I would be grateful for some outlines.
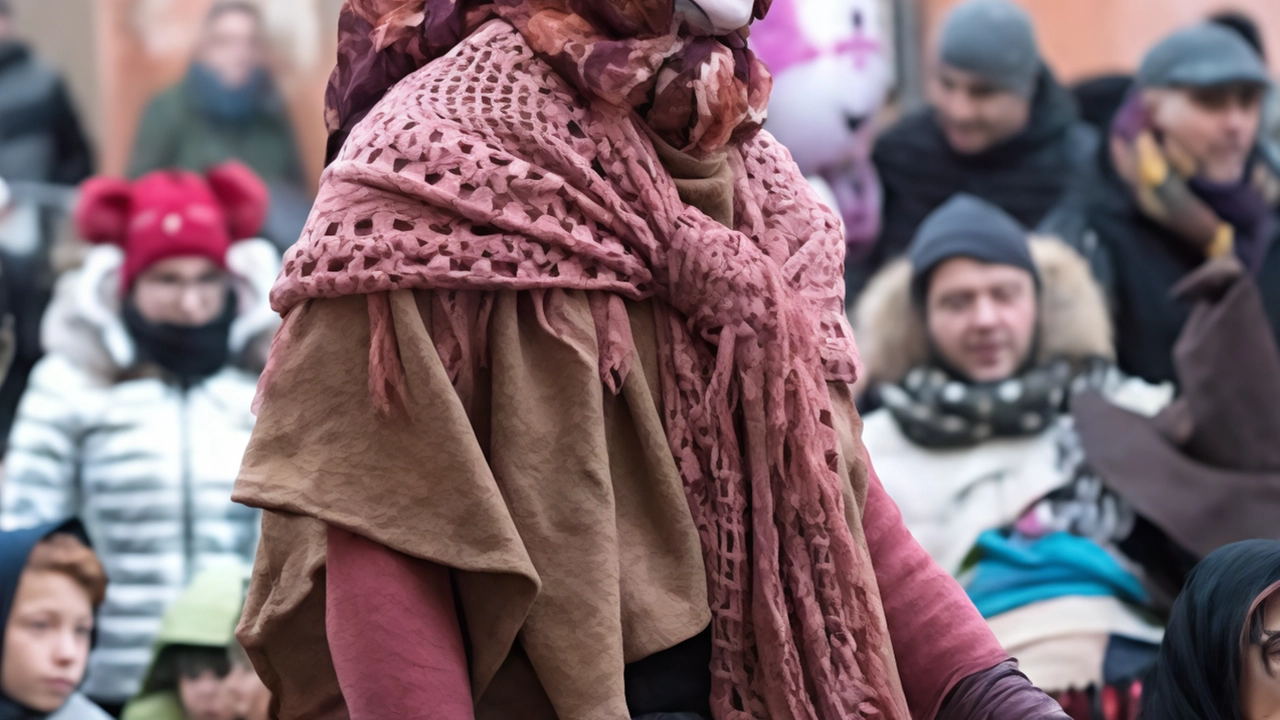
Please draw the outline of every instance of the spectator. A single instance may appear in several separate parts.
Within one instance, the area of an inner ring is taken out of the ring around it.
[[[1280,172],[1280,91],[1273,82],[1263,101],[1263,112],[1262,129],[1258,148],[1262,158],[1270,164],[1273,171]],[[1267,58],[1266,46],[1261,31],[1254,19],[1246,13],[1230,10],[1216,13],[1208,19],[1239,34],[1258,54],[1265,64]]]
[[[1280,689],[1275,666],[1280,633],[1280,543],[1273,540],[1251,540],[1227,546],[1209,556],[1191,573],[1168,626],[1155,671],[1149,679],[1144,699],[1147,718],[1166,720],[1252,719],[1274,717],[1280,710]]]
[[[13,12],[10,0],[0,0],[0,176],[7,181],[30,181],[74,185],[88,177],[93,169],[92,155],[64,82],[57,72],[35,57],[30,48],[15,37]]]
[[[1211,256],[1237,254],[1256,276],[1273,330],[1280,330],[1280,254],[1272,246],[1279,226],[1274,201],[1275,178],[1267,164],[1256,161],[1262,101],[1269,80],[1259,56],[1238,34],[1217,25],[1204,24],[1174,33],[1149,52],[1136,75],[1136,88],[1112,124],[1109,152],[1099,153],[1091,174],[1046,221],[1042,228],[1067,240],[1087,255],[1108,293],[1115,324],[1120,369],[1155,383],[1175,380],[1172,348],[1188,317],[1191,305],[1170,298],[1175,284]]]
[[[272,203],[263,231],[265,236],[282,249],[294,243],[311,208],[291,122],[267,65],[266,41],[261,14],[255,3],[239,0],[218,0],[207,17],[187,76],[177,85],[153,98],[141,121],[134,146],[129,175],[136,178],[152,171],[176,167],[200,173],[232,158],[248,164],[270,188]]]
[[[66,521],[0,534],[0,717],[10,720],[107,720],[109,716],[76,691],[84,676],[93,635],[95,609],[102,603],[107,582],[102,565],[87,544],[88,540],[79,521]]]
[[[5,528],[25,527],[76,513],[84,518],[113,583],[101,615],[101,643],[92,658],[86,692],[105,706],[122,704],[137,692],[164,610],[195,573],[208,564],[228,557],[251,563],[258,535],[258,513],[230,502],[230,492],[254,421],[250,409],[260,362],[252,352],[279,321],[266,305],[266,292],[279,267],[274,250],[261,241],[231,242],[251,235],[261,221],[266,192],[246,167],[234,164],[215,168],[206,179],[186,172],[156,172],[131,185],[122,180],[96,179],[85,184],[76,220],[85,238],[105,244],[90,251],[84,267],[62,279],[44,327],[49,354],[37,365],[12,434],[0,518]]]
[[[232,639],[230,651],[230,671],[224,682],[224,696],[228,714],[238,720],[269,720],[269,709],[272,697],[269,691],[256,672],[244,648],[236,641]]]
[[[1029,250],[1015,221],[992,206],[963,195],[949,202],[924,223],[909,256],[874,279],[858,308],[858,326],[875,330],[865,347],[866,373],[877,384],[886,408],[866,417],[863,439],[911,531],[944,568],[957,575],[1001,642],[1038,686],[1053,690],[1094,689],[1059,695],[1070,715],[1087,718],[1099,692],[1125,700],[1152,659],[1160,627],[1147,621],[1165,615],[1195,560],[1240,539],[1273,536],[1280,474],[1280,351],[1268,334],[1259,291],[1234,257],[1207,262],[1178,286],[1180,300],[1196,307],[1175,352],[1183,396],[1171,403],[1171,388],[1126,378],[1114,369],[1104,299],[1084,260],[1055,240],[1034,240]]]
[[[156,640],[153,663],[147,673],[139,696],[125,707],[121,720],[238,720],[226,682],[232,671],[230,651],[234,643],[234,631],[242,605],[246,576],[242,567],[229,564],[210,568],[200,573],[166,613],[161,631]]]
[[[931,107],[904,118],[879,140],[872,156],[884,186],[883,230],[875,248],[849,272],[848,295],[852,303],[874,272],[905,251],[921,221],[953,195],[964,191],[996,204],[1029,228],[1039,222],[1061,199],[1070,182],[1096,150],[1098,133],[1079,121],[1073,98],[1055,79],[1040,57],[1030,16],[1008,0],[970,0],[954,9],[944,24],[936,52],[936,64],[928,91]]]
[[[1116,666],[1115,655],[1151,662],[1161,631],[1143,618],[1156,603],[1136,574],[1108,557],[1148,531],[1131,508],[1105,489],[1088,469],[1070,415],[1073,396],[1087,389],[1100,390],[1109,401],[1151,415],[1169,403],[1171,391],[1122,378],[1115,370],[1104,299],[1083,258],[1055,239],[1027,240],[1027,232],[998,207],[963,194],[946,203],[923,224],[907,259],[890,266],[873,280],[857,309],[867,373],[878,386],[885,408],[866,416],[863,437],[887,491],[895,499],[911,532],[946,571],[960,576],[968,558],[982,558],[968,585],[970,595],[1026,675],[1041,688],[1060,693],[1076,688],[1112,686],[1123,694],[1148,665]],[[1031,584],[1018,574],[1027,557],[1044,575],[1055,574],[1055,583]],[[1014,524],[1023,536],[1000,533]]]

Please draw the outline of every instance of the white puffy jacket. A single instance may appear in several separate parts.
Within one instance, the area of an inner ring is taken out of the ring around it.
[[[99,613],[98,642],[92,654],[84,692],[97,700],[121,702],[137,694],[165,610],[194,575],[209,564],[232,559],[251,565],[259,533],[259,513],[230,501],[231,492],[254,422],[251,406],[256,384],[255,356],[279,322],[267,303],[267,293],[280,267],[276,250],[262,240],[235,244],[227,261],[236,279],[240,312],[230,334],[233,364],[187,391],[152,374],[121,380],[122,372],[135,366],[135,348],[121,318],[116,290],[122,254],[111,246],[92,249],[83,267],[60,280],[42,331],[48,353],[33,371],[11,435],[0,499],[0,526],[9,530],[72,516],[82,518],[110,579],[106,599]]]

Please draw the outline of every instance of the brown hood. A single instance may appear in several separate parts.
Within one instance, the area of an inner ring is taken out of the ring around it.
[[[1093,278],[1087,261],[1071,248],[1055,238],[1032,236],[1031,249],[1044,285],[1041,304],[1039,360],[1055,358],[1082,359],[1090,357],[1115,358],[1111,322],[1102,290]],[[854,310],[852,319],[865,368],[863,377],[869,385],[900,382],[910,370],[929,361],[929,346],[924,322],[912,299],[910,289],[912,270],[909,260],[902,258],[887,266],[871,280]]]

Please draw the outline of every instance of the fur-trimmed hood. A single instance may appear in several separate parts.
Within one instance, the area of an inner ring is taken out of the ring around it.
[[[86,255],[83,266],[60,277],[41,328],[42,343],[46,352],[63,356],[90,376],[109,384],[122,372],[136,364],[136,347],[123,321],[119,285],[124,253],[113,245],[100,245],[92,248]],[[232,276],[238,299],[239,314],[232,326],[229,341],[232,363],[247,370],[259,371],[265,360],[264,349],[282,320],[269,306],[268,294],[280,270],[280,258],[274,246],[264,240],[248,240],[233,244],[227,255],[227,266]]]
[[[1087,260],[1058,239],[1033,236],[1030,241],[1032,253],[1042,280],[1038,361],[1060,358],[1079,360],[1091,357],[1114,359],[1113,331],[1103,292],[1092,276]],[[862,379],[867,387],[901,381],[911,369],[930,361],[930,351],[924,319],[912,300],[910,289],[912,269],[907,258],[900,258],[872,278],[853,312],[853,322],[865,368]]]

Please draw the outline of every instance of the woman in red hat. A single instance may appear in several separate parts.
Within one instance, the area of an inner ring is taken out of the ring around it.
[[[5,529],[26,527],[68,516],[82,516],[112,582],[100,619],[100,642],[90,662],[86,693],[106,706],[120,705],[136,693],[165,609],[193,575],[210,562],[232,559],[251,564],[258,537],[258,513],[230,501],[231,488],[254,421],[251,408],[264,339],[279,322],[267,306],[266,291],[279,269],[277,254],[264,240],[249,240],[262,224],[267,198],[262,182],[246,167],[229,163],[201,176],[185,172],[157,172],[132,183],[100,177],[85,184],[75,220],[83,237],[96,243],[82,268],[61,280],[43,326],[47,355],[35,369],[11,437],[0,519]]]

